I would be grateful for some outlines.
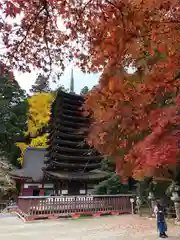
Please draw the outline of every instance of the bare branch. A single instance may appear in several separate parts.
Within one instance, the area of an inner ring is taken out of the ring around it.
[[[52,59],[51,55],[48,41],[47,36],[47,28],[48,22],[50,15],[48,10],[48,6],[46,0],[45,0],[44,4],[44,8],[46,12],[46,18],[43,31],[43,36],[46,46],[49,59],[50,71],[48,78],[50,76],[52,69]]]
[[[31,29],[35,23],[37,19],[40,14],[45,8],[44,5],[38,12],[35,16],[33,20],[28,27],[26,33],[24,37],[17,45],[16,49],[15,49],[13,54],[12,54],[13,56],[15,52],[18,51],[18,50],[20,46],[23,42],[26,42],[26,40]]]

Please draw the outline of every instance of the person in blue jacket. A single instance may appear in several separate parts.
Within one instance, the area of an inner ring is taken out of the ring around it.
[[[165,219],[165,210],[163,206],[159,203],[158,202],[155,208],[155,212],[157,221],[157,228],[160,234],[160,238],[167,238],[168,236],[166,235],[167,229],[167,225]]]

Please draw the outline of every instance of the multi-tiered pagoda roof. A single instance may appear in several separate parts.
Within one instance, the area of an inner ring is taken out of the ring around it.
[[[83,111],[82,106],[84,102],[84,97],[79,95],[59,91],[55,100],[52,106],[51,116],[49,124],[49,136],[47,154],[47,160],[46,162],[47,166],[44,172],[47,177],[62,180],[85,181],[85,182],[98,181],[102,180],[107,177],[107,173],[100,171],[102,156],[98,154],[96,150],[91,148],[90,147],[85,140],[87,136],[90,123],[90,118],[83,116]]]

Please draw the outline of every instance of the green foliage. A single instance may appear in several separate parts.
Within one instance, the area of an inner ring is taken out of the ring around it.
[[[104,158],[102,162],[101,170],[102,169],[104,171],[110,172],[113,173],[115,172],[115,164],[112,159],[108,158]]]
[[[102,195],[108,195],[119,194],[128,193],[129,189],[128,185],[125,185],[121,183],[121,181],[120,177],[114,174],[112,174],[112,176],[108,179],[101,182],[97,185],[95,187],[93,191],[93,194]]]
[[[171,197],[173,192],[177,192],[180,197],[180,186],[178,182],[174,182],[174,180],[169,186],[166,191],[166,195],[169,197]]]
[[[80,93],[81,95],[85,95],[88,94],[89,90],[90,89],[86,86],[84,87],[83,87]]]
[[[5,73],[0,75],[0,155],[5,158],[14,163],[14,156],[15,158],[18,150],[15,145],[15,142],[21,140],[23,137],[23,133],[26,129],[26,117],[28,105],[26,100],[26,96],[24,91],[20,87],[16,80],[11,80],[9,73]]]
[[[4,197],[4,196],[8,194],[8,192],[15,192],[16,190],[15,182],[11,179],[9,175],[9,170],[10,172],[13,168],[11,164],[5,160],[0,160],[0,199]]]
[[[149,192],[153,192],[153,194],[155,190],[155,186],[152,181],[153,180],[152,177],[145,177],[143,181],[139,181],[137,184],[137,193],[141,200],[143,201],[147,201],[149,193]]]
[[[166,195],[166,191],[169,185],[169,182],[165,181],[158,183],[155,184],[154,193],[156,198],[164,198]]]
[[[108,179],[101,182],[97,185],[94,187],[93,194],[106,195],[120,194],[127,193],[131,190],[132,190],[134,183],[132,180],[127,183],[128,184],[124,184],[121,182],[121,178],[115,174],[115,163],[113,160],[113,159],[108,158],[104,158],[102,162],[101,170],[108,172],[110,176]]]
[[[167,193],[166,191],[169,185],[169,182],[167,181],[158,182],[154,182],[152,177],[145,177],[143,181],[139,181],[137,184],[137,193],[139,197],[140,197],[143,202],[146,202],[148,200],[149,192],[152,192],[154,194],[155,198],[163,198],[165,197]]]

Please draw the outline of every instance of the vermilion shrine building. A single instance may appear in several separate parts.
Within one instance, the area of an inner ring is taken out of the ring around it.
[[[52,194],[53,190],[53,184],[49,183],[46,183],[48,182],[44,180],[43,168],[46,157],[47,152],[46,149],[36,148],[27,148],[24,153],[24,160],[22,169],[15,170],[11,172],[11,176],[15,179],[18,187],[20,187],[20,195],[23,196],[43,196],[47,194]]]

